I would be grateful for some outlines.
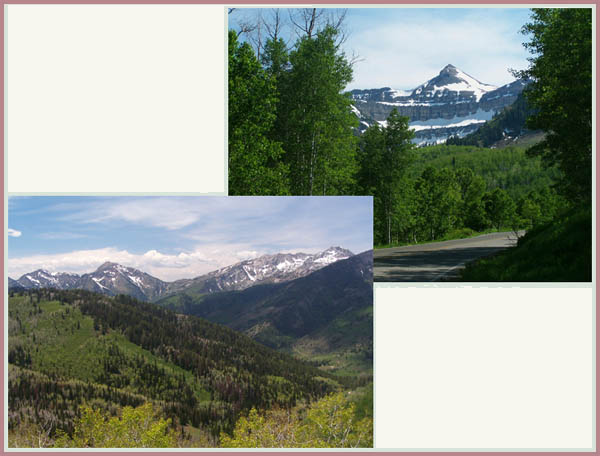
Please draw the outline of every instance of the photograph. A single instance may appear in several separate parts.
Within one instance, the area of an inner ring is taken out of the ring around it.
[[[592,11],[589,6],[567,8],[479,7],[263,8],[228,8],[228,182],[230,195],[373,195],[374,282],[591,282],[592,276]]]
[[[134,196],[9,196],[8,201],[8,323],[8,448],[373,448],[373,202],[371,196],[305,197]]]

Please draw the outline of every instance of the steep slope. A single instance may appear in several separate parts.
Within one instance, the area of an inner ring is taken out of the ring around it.
[[[11,279],[13,278],[8,277],[8,288],[12,290],[21,289],[19,290],[23,290],[26,289],[22,286],[20,284],[17,280]]]
[[[497,147],[500,145],[505,146],[513,144],[524,135],[541,137],[540,132],[536,132],[528,131],[525,126],[526,120],[533,112],[527,105],[524,95],[521,93],[513,104],[506,107],[495,115],[491,120],[486,122],[474,132],[469,134],[462,138],[454,137],[450,137],[445,143],[449,145],[473,145],[481,147]]]
[[[468,265],[461,273],[460,281],[477,282],[481,281],[488,282],[498,281],[507,282],[590,282],[592,278],[592,233],[591,208],[587,206],[574,208],[546,224],[535,227],[519,240],[516,246],[492,257],[479,260]]]
[[[199,316],[244,332],[265,345],[287,351],[293,350],[296,345],[305,347],[294,351],[308,355],[327,355],[337,351],[346,352],[353,347],[365,358],[362,366],[372,364],[372,312],[372,259],[371,250],[330,265],[301,278],[285,283],[257,285],[242,291],[232,291],[200,296],[195,296],[184,292],[158,301],[161,305],[179,312]]]
[[[170,284],[164,294],[166,296],[184,291],[190,294],[198,295],[223,291],[242,290],[259,284],[270,283],[278,283],[299,278],[330,264],[347,258],[353,255],[351,251],[338,247],[332,247],[316,254],[307,254],[303,253],[267,255],[241,262],[193,279],[177,281]]]
[[[81,289],[108,294],[108,295],[125,294],[143,300],[153,300],[162,294],[167,287],[167,283],[150,275],[136,269],[109,262],[106,262],[98,268],[95,272],[83,275],[73,288]]]
[[[81,290],[62,291],[42,289],[13,295],[9,301],[9,421],[15,422],[28,416],[36,419],[47,418],[68,432],[80,404],[85,402],[109,409],[115,405],[138,405],[149,400],[160,404],[164,412],[180,423],[204,428],[216,435],[221,431],[230,429],[239,414],[253,407],[291,406],[301,399],[309,400],[340,388],[344,381],[284,354],[272,350],[239,333],[195,317],[179,315],[154,305],[140,302],[128,296],[111,297]]]
[[[450,136],[462,137],[474,131],[486,121],[492,119],[494,114],[513,103],[526,85],[526,81],[518,80],[498,88],[481,82],[452,65],[446,65],[438,75],[411,91],[400,91],[389,88],[360,90],[353,90],[351,94],[354,101],[354,112],[359,117],[361,130],[377,122],[383,125],[392,109],[396,108],[401,115],[410,117],[409,125],[415,132],[415,142],[419,144],[444,142]]]

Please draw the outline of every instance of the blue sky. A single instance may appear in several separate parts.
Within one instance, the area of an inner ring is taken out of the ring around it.
[[[55,272],[70,272],[83,273],[92,271],[105,261],[112,261],[140,269],[164,280],[173,280],[193,277],[262,254],[282,252],[317,252],[332,246],[340,246],[358,253],[372,248],[372,199],[368,197],[125,197],[37,197],[10,197],[8,215],[8,273],[13,279],[40,267]]]
[[[514,80],[507,68],[524,69],[529,65],[526,58],[530,56],[521,44],[527,38],[518,32],[529,19],[529,8],[391,8],[380,8],[348,8],[346,20],[349,36],[344,46],[347,56],[355,54],[361,59],[354,66],[354,80],[347,88],[376,88],[388,86],[397,89],[412,89],[438,74],[445,65],[451,63],[482,82],[499,86]],[[251,17],[257,10],[238,10],[230,14],[230,26],[236,27],[236,22],[245,16]]]

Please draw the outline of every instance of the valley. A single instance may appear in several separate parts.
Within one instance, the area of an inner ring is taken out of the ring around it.
[[[316,407],[328,407],[331,400],[357,417],[354,421],[355,446],[371,446],[372,394],[372,251],[357,255],[342,249],[329,249],[317,255],[274,255],[246,261],[212,273],[180,292],[169,295],[152,304],[138,300],[136,290],[129,295],[103,289],[104,293],[74,288],[72,279],[64,282],[68,289],[12,286],[9,301],[9,440],[16,446],[26,445],[35,435],[44,436],[47,445],[75,446],[88,413],[109,417],[130,412],[149,413],[165,427],[163,437],[175,447],[234,445],[238,421],[256,409],[267,414],[287,413],[305,433],[309,425],[302,417]],[[125,274],[131,286],[153,283],[149,274],[108,262],[90,276],[98,279],[99,273],[119,284]],[[46,278],[57,286],[65,274],[38,272],[26,275],[19,283],[29,284]],[[259,279],[257,286],[242,285],[237,271],[249,272],[251,263],[264,275],[244,274]],[[236,285],[239,289],[211,291],[215,283]],[[168,286],[140,288],[144,290],[166,290]]]

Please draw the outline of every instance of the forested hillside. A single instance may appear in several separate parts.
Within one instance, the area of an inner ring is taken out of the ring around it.
[[[267,346],[286,352],[294,353],[328,368],[368,379],[372,373],[373,351],[373,337],[372,250],[338,261],[307,276],[286,283],[257,285],[246,290],[207,294],[185,292],[161,300],[157,303],[181,313],[198,316],[243,332]]]
[[[403,159],[405,166],[386,171],[385,146],[387,129],[369,129],[361,139],[364,145],[364,161],[371,163],[361,168],[370,171],[362,173],[360,182],[365,191],[375,195],[375,209],[374,232],[376,245],[392,245],[416,243],[456,237],[463,237],[486,230],[513,229],[526,229],[541,222],[549,220],[566,206],[566,201],[552,187],[561,174],[557,167],[545,168],[539,158],[529,157],[524,149],[513,147],[501,149],[492,149],[473,146],[430,146],[406,152]]]
[[[455,136],[450,138],[446,141],[446,145],[472,145],[482,147],[489,147],[494,145],[503,139],[508,138],[514,140],[522,134],[528,133],[525,123],[528,117],[534,113],[528,106],[524,95],[521,93],[513,104],[505,108],[484,124],[476,131],[461,138]]]
[[[30,437],[37,435],[49,445],[57,442],[69,447],[76,439],[87,413],[84,404],[99,421],[103,413],[124,418],[127,410],[122,407],[139,407],[151,402],[155,408],[150,413],[169,420],[162,433],[175,432],[177,446],[215,446],[235,429],[237,420],[254,409],[261,411],[306,407],[324,396],[354,387],[352,379],[338,377],[259,344],[248,337],[224,327],[194,317],[179,315],[158,306],[141,302],[126,296],[110,297],[80,290],[61,291],[44,289],[12,294],[9,300],[9,436],[14,445],[32,445]],[[342,402],[354,410],[344,397]],[[86,446],[94,446],[93,441],[87,441]]]

